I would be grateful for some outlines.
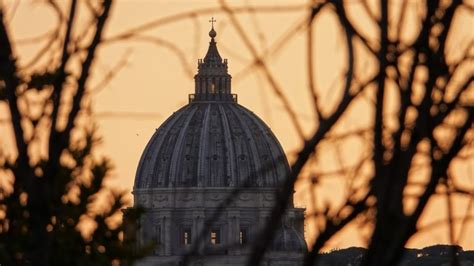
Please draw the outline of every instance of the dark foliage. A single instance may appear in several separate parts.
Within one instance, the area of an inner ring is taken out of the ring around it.
[[[0,265],[108,265],[131,262],[142,256],[146,250],[134,250],[134,239],[123,239],[124,230],[132,230],[142,210],[136,209],[128,213],[129,220],[122,224],[120,218],[121,211],[127,204],[125,193],[108,189],[103,185],[112,165],[108,159],[97,156],[95,149],[99,143],[94,127],[83,114],[87,82],[109,13],[113,1],[105,0],[96,6],[88,6],[94,18],[89,28],[95,33],[85,43],[84,50],[71,49],[82,43],[72,34],[78,1],[71,1],[69,15],[65,19],[58,10],[60,18],[57,33],[50,41],[63,44],[59,46],[50,46],[38,56],[50,55],[53,63],[37,68],[20,69],[16,63],[20,55],[15,54],[4,17],[4,10],[0,9],[0,102],[8,106],[10,113],[10,122],[13,128],[17,154],[10,154],[0,151],[0,170],[3,178],[10,177],[9,184],[0,189]],[[80,66],[71,72],[68,66],[74,63]],[[55,8],[55,0],[47,3]],[[79,123],[82,118],[87,123]],[[60,60],[54,60],[59,54]]]
[[[473,265],[474,263],[473,251],[463,251],[461,247],[448,245],[436,245],[423,248],[424,249],[404,249],[403,256],[398,265],[403,266],[424,266],[451,265],[453,255],[456,256],[460,265]],[[325,266],[345,266],[349,265],[354,266],[362,265],[363,259],[367,252],[365,248],[352,247],[346,249],[336,250],[326,253],[321,254],[318,263],[314,265]]]

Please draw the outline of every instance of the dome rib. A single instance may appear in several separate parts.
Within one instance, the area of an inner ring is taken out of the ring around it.
[[[209,122],[208,124],[210,113],[211,105],[208,105],[205,112],[202,129],[201,132],[199,150],[199,156],[200,160],[198,160],[197,176],[198,184],[199,187],[206,186],[205,177],[208,174],[205,171],[206,156],[208,147],[208,138],[206,137],[209,131]]]
[[[177,173],[178,161],[179,155],[181,154],[184,138],[185,134],[186,135],[189,124],[193,118],[196,113],[197,108],[193,108],[191,112],[186,119],[177,139],[175,143],[176,143],[171,155],[171,163],[169,172],[169,176],[170,180],[169,185],[172,186],[176,184],[180,183],[178,177]]]
[[[156,165],[157,164],[151,164],[144,166],[145,161],[150,161],[155,162],[159,159],[157,158],[165,138],[159,138],[159,135],[167,135],[173,126],[185,112],[178,112],[181,110],[178,110],[163,123],[160,127],[156,129],[151,139],[146,146],[142,155],[140,159],[136,174],[136,177],[134,186],[138,188],[140,184],[146,187],[152,185],[153,175]],[[153,144],[157,141],[159,142],[155,145]],[[142,180],[143,177],[146,180]],[[187,108],[184,107],[180,109]]]
[[[242,119],[246,120],[248,127],[252,132],[252,135],[254,139],[255,146],[258,151],[257,153],[261,162],[260,165],[260,169],[257,169],[265,179],[266,182],[273,182],[272,175],[267,169],[271,169],[275,166],[273,160],[271,160],[271,163],[262,162],[263,161],[269,160],[265,158],[272,154],[269,151],[267,146],[268,142],[261,139],[265,134],[265,131],[260,128],[254,124],[251,118],[254,116],[253,113],[249,112],[244,108],[242,108],[241,112],[247,114],[242,116]]]
[[[182,113],[182,115],[178,117],[176,123],[173,124],[169,131],[165,134],[163,134],[163,142],[160,148],[154,168],[153,173],[154,181],[153,186],[171,186],[171,181],[169,173],[170,173],[171,162],[171,158],[175,143],[176,143],[176,139],[179,135],[178,131],[182,128],[182,125],[187,118],[188,112],[192,112],[192,106],[186,106],[181,109],[178,112]]]
[[[219,111],[224,131],[224,140],[227,148],[226,152],[228,164],[227,165],[227,172],[230,176],[229,177],[231,181],[228,185],[231,186],[235,186],[238,184],[236,172],[235,161],[236,155],[235,157],[234,150],[234,144],[232,141],[231,137],[231,133],[228,118],[227,120],[227,115],[224,110],[222,105],[219,105]]]
[[[267,142],[262,142],[265,143],[269,151],[271,156],[270,158],[275,158],[274,160],[270,160],[271,164],[279,171],[273,172],[275,180],[278,182],[283,182],[286,177],[287,173],[284,169],[289,169],[289,165],[287,163],[286,157],[280,158],[281,162],[277,161],[279,156],[277,154],[284,154],[283,148],[277,140],[276,145],[271,145]],[[241,108],[246,112],[250,114],[246,117],[249,117],[254,124],[259,128],[262,133],[275,139],[277,138],[258,116],[254,115],[251,111],[245,108]],[[285,173],[283,175],[278,173]],[[263,138],[266,136],[262,136]],[[265,162],[265,166],[267,165]],[[269,173],[271,172],[266,172]],[[280,171],[281,168],[281,172]]]
[[[248,174],[249,176],[243,178],[251,178],[259,174],[260,174],[261,169],[257,169],[261,167],[255,167],[257,166],[261,166],[260,160],[257,155],[258,151],[256,145],[255,140],[249,129],[245,124],[242,117],[237,112],[236,108],[230,108],[240,123],[241,127],[245,133],[246,139],[249,142],[243,142],[247,143],[247,147],[249,147],[251,151],[248,157],[249,165],[251,165],[250,170]],[[250,183],[253,180],[249,180]],[[245,182],[245,180],[242,181]],[[254,157],[252,158],[249,157]]]

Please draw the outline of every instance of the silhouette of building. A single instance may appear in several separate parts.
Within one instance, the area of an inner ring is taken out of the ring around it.
[[[212,26],[208,51],[203,59],[198,60],[198,72],[195,76],[195,93],[189,95],[189,103],[177,111],[158,128],[147,145],[139,162],[133,191],[134,205],[144,207],[146,212],[139,220],[141,227],[136,233],[139,246],[151,242],[155,243],[153,255],[144,259],[139,265],[180,265],[184,255],[192,253],[191,265],[244,265],[253,241],[259,241],[256,234],[265,224],[275,203],[277,190],[289,172],[287,159],[278,141],[268,126],[253,113],[237,103],[237,95],[232,93],[227,59],[222,59],[215,43],[216,32]],[[304,209],[294,207],[292,200],[265,258],[264,265],[293,265],[302,258],[307,249],[304,237]]]

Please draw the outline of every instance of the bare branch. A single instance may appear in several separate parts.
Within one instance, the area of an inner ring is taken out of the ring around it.
[[[151,43],[165,48],[172,52],[179,60],[182,66],[187,77],[192,78],[194,75],[192,67],[188,65],[187,58],[184,52],[177,46],[172,42],[168,41],[165,39],[154,36],[142,35],[137,35],[132,39],[135,40],[142,41]]]
[[[313,29],[312,24],[315,18],[315,17],[324,6],[328,2],[323,2],[313,7],[308,19],[307,34],[307,67],[308,85],[309,83],[308,89],[313,103],[315,115],[318,117],[320,123],[322,119],[322,113],[318,103],[318,97],[315,86],[315,76],[313,62]]]
[[[96,94],[98,93],[107,87],[107,86],[112,80],[121,70],[127,66],[128,62],[128,57],[129,59],[131,52],[130,54],[130,51],[125,53],[116,65],[114,66],[109,70],[107,72],[104,76],[104,78],[93,87],[91,88],[89,93],[93,93]]]
[[[224,11],[220,8],[204,8],[202,9],[198,9],[193,11],[185,12],[161,18],[155,20],[130,29],[109,38],[103,41],[110,42],[114,42],[112,41],[127,39],[135,35],[154,28],[160,26],[185,19],[192,18],[198,16],[211,15],[222,12]],[[306,7],[306,5],[300,5],[291,5],[269,6],[262,6],[248,7],[250,6],[235,7],[231,10],[236,13],[259,12],[293,12],[300,11]]]
[[[291,167],[291,173],[285,180],[285,182],[278,196],[278,204],[272,211],[268,222],[264,230],[259,235],[258,239],[262,240],[255,244],[249,259],[249,265],[258,265],[265,253],[266,248],[272,239],[273,234],[276,230],[279,224],[274,221],[279,221],[283,214],[288,203],[289,198],[293,192],[295,182],[301,171],[316,147],[336,123],[344,113],[352,101],[367,85],[371,84],[374,80],[372,79],[368,82],[360,86],[356,93],[351,94],[353,60],[348,60],[349,64],[347,77],[343,96],[335,111],[321,122],[313,136],[307,141],[299,153],[297,158]],[[353,54],[351,42],[352,42],[350,38],[347,47],[349,55]]]
[[[298,135],[301,139],[305,139],[302,128],[299,122],[296,114],[287,98],[284,94],[282,89],[273,76],[270,71],[265,62],[262,60],[257,51],[240,24],[234,14],[234,11],[228,7],[225,1],[221,0],[220,2],[222,9],[226,12],[230,19],[233,26],[234,26],[247,48],[255,59],[256,64],[262,71],[265,77],[275,93],[282,102],[285,108],[289,115]]]
[[[70,44],[72,28],[73,28],[74,19],[76,12],[77,0],[73,0],[71,3],[65,37],[63,43],[61,62],[59,67],[56,72],[56,76],[53,85],[52,103],[53,107],[51,118],[50,134],[49,143],[49,158],[55,158],[59,157],[59,154],[54,154],[61,151],[54,150],[53,146],[57,140],[59,132],[57,130],[56,126],[57,122],[62,92],[64,91],[63,84],[65,81],[67,76],[66,71],[66,66],[68,62],[70,55],[68,49]],[[50,170],[54,170],[55,166]]]

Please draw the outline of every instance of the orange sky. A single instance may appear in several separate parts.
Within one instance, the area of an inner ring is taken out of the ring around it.
[[[267,82],[255,68],[248,71],[252,55],[231,25],[227,16],[216,8],[216,12],[204,12],[165,23],[143,32],[144,36],[161,39],[175,45],[183,52],[184,58],[180,58],[167,47],[146,41],[127,40],[108,43],[102,46],[94,69],[92,84],[97,84],[108,71],[125,58],[128,64],[106,86],[94,94],[93,103],[97,123],[104,141],[102,153],[112,159],[115,166],[109,185],[131,190],[137,164],[144,147],[154,131],[171,114],[187,102],[187,95],[195,90],[192,77],[196,68],[197,60],[205,55],[208,43],[209,19],[213,15],[217,20],[216,26],[218,47],[222,56],[229,59],[229,70],[233,78],[233,92],[239,94],[239,102],[260,116],[273,130],[287,153],[294,153],[302,144],[291,124],[287,113]],[[306,11],[303,7],[308,1],[232,1],[234,7],[251,4],[255,6],[290,5],[295,8],[285,8],[277,12],[253,13],[241,13],[237,17],[259,53],[268,49],[272,52],[265,58],[270,70],[299,116],[299,120],[307,136],[315,127],[311,103],[307,92],[306,43],[304,31],[294,31],[295,27],[305,19]],[[345,49],[337,20],[326,11],[315,22],[315,70],[314,75],[324,110],[330,111],[338,99],[341,79],[345,71]],[[106,39],[154,20],[185,12],[218,7],[214,1],[170,1],[122,0],[115,3],[106,33]],[[18,41],[47,32],[55,23],[54,13],[40,4],[29,1],[22,1],[16,10],[10,9],[10,32],[14,40]],[[370,144],[359,138],[353,138],[336,145],[325,143],[318,149],[317,164],[322,172],[332,171],[341,166],[334,161],[341,162],[343,166],[351,166],[370,148]],[[361,129],[371,124],[370,96],[356,101],[335,129],[339,132]],[[346,183],[338,176],[322,180],[317,189],[318,207],[327,202],[334,205],[344,199]],[[364,244],[367,228],[350,226],[329,243],[329,248]],[[448,233],[444,225],[420,233],[409,242],[409,246],[421,246],[448,242]],[[465,16],[457,21],[454,42],[464,43],[473,38],[473,16]],[[445,200],[441,197],[432,201],[429,209],[421,222],[427,224],[445,217]],[[296,205],[313,208],[308,197],[308,173],[298,182],[295,197]],[[457,171],[461,183],[473,190],[473,161],[458,164]],[[19,64],[24,64],[41,47],[41,43],[16,45],[15,49],[20,58]],[[358,74],[367,77],[374,68],[370,58],[357,58]],[[474,238],[466,237],[474,234],[474,224],[470,223],[465,235],[460,241],[465,249],[474,249]],[[365,16],[359,16],[357,24],[370,34],[377,34]],[[467,198],[457,198],[457,216],[466,214]],[[349,13],[356,17],[361,10],[357,1],[351,1]],[[312,241],[315,223],[308,221],[306,231],[308,240]],[[287,33],[296,33],[276,51],[274,47]],[[9,150],[13,142],[1,137],[0,147]],[[8,135],[8,128],[0,124],[0,137]],[[5,106],[0,105],[0,118],[5,117]],[[413,7],[410,15],[415,15],[416,1],[409,1]],[[15,0],[4,1],[6,6],[13,7]],[[86,23],[84,16],[79,16],[80,23]]]

